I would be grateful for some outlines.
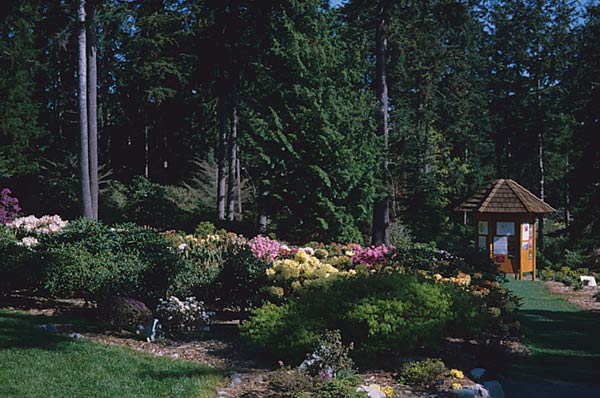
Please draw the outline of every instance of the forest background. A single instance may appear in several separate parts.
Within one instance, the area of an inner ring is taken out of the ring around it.
[[[0,2],[0,187],[9,187],[26,214],[57,214],[70,219],[86,213],[81,175],[90,175],[91,197],[98,186],[98,199],[89,215],[109,223],[130,220],[160,228],[192,229],[203,219],[245,234],[271,233],[296,243],[310,240],[373,243],[407,240],[430,241],[450,250],[472,236],[472,225],[464,225],[463,214],[452,212],[457,203],[495,178],[513,178],[559,210],[545,219],[543,253],[548,261],[573,254],[589,255],[600,246],[600,9],[598,3],[563,0],[477,1],[386,1],[351,0],[333,4],[317,0],[87,0],[7,0]],[[82,77],[96,77],[97,103],[81,105]],[[82,140],[82,126],[97,127],[97,150]],[[82,108],[98,119],[82,121]],[[86,172],[82,172],[82,159],[89,156]]]

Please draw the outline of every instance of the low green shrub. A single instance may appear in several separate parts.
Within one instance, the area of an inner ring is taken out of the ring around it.
[[[376,274],[361,274],[355,277],[336,278],[320,289],[308,290],[280,305],[267,303],[253,311],[250,320],[240,326],[242,335],[251,346],[269,351],[272,355],[298,362],[317,342],[322,330],[339,328],[344,341],[354,341],[356,353],[355,358],[388,353],[411,353],[419,346],[438,343],[451,332],[461,331],[463,337],[474,335],[483,329],[487,311],[481,301],[453,283],[437,283],[422,276],[395,272]]]
[[[60,233],[42,236],[39,244],[36,248],[40,263],[44,265],[45,286],[51,294],[70,297],[83,297],[89,299],[97,299],[107,296],[130,296],[137,297],[154,306],[160,297],[165,297],[169,288],[176,282],[178,275],[191,267],[188,263],[164,237],[156,231],[131,223],[119,224],[112,227],[90,220],[81,219],[72,222]]]
[[[39,286],[41,268],[39,263],[36,259],[36,251],[35,247],[27,247],[16,237],[15,232],[0,223],[0,292],[6,292],[14,290],[35,287]]]
[[[312,390],[313,386],[313,379],[307,374],[298,369],[283,368],[272,372],[269,375],[269,388],[273,393],[272,398],[298,398]]]
[[[269,383],[269,398],[366,398],[366,393],[357,391],[357,386],[361,384],[361,379],[357,376],[352,376],[327,380],[323,380],[317,377],[312,377],[305,372],[299,369],[284,368],[271,372],[268,377]]]
[[[116,328],[127,330],[134,332],[138,330],[140,326],[145,326],[153,319],[152,311],[142,302],[129,297],[118,297],[112,296],[98,301],[98,308],[101,318],[112,326]]]
[[[141,281],[145,267],[136,255],[107,251],[92,253],[87,248],[70,244],[61,244],[50,248],[41,255],[41,259],[45,264],[43,280],[45,288],[50,295],[72,298],[84,298],[88,300],[96,300],[115,295],[127,295],[145,297],[150,293],[143,287]]]
[[[428,359],[420,361],[412,362],[404,364],[400,370],[398,375],[400,383],[418,386],[424,388],[431,388],[439,384],[443,384],[444,378],[447,372],[445,364],[440,359]]]
[[[571,286],[576,289],[580,289],[584,286],[580,279],[580,276],[590,275],[590,270],[587,268],[578,268],[576,269],[565,266],[558,269],[544,269],[539,271],[539,277],[544,280],[551,281],[561,282],[567,286]]]
[[[231,248],[226,255],[223,266],[215,280],[214,289],[214,295],[220,299],[222,305],[227,305],[241,307],[248,307],[259,302],[261,298],[261,288],[267,284],[266,269],[270,266],[267,262],[261,259],[255,257],[248,246]]]
[[[355,379],[351,378],[347,379],[335,379],[317,384],[311,393],[305,397],[318,398],[365,398],[365,393],[357,391],[358,384]]]
[[[214,224],[208,221],[203,221],[199,223],[198,223],[194,231],[194,235],[201,237],[205,237],[210,234],[215,234],[217,233],[217,229]]]

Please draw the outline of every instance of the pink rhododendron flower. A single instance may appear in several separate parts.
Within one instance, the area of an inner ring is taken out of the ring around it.
[[[248,244],[253,254],[258,258],[266,260],[272,262],[280,255],[280,250],[285,246],[281,242],[259,235],[249,241]]]

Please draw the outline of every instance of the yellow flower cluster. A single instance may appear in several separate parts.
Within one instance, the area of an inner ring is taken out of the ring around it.
[[[380,385],[376,384],[370,384],[369,387],[380,391],[385,394],[386,398],[392,398],[394,395],[394,389],[390,386],[381,387]]]
[[[437,273],[432,276],[438,281],[443,282],[449,282],[467,286],[470,285],[471,281],[471,276],[467,274],[460,272],[459,273],[456,277],[452,277],[446,278],[441,275],[442,274]]]
[[[450,374],[451,378],[452,377],[460,380],[464,378],[464,373],[461,371],[457,369],[451,369]]]
[[[459,383],[454,383],[451,385],[451,389],[456,390],[462,389],[462,385]]]
[[[330,278],[342,275],[348,275],[349,273],[338,269],[332,265],[323,261],[303,250],[299,250],[292,259],[288,259],[276,260],[271,267],[266,270],[266,274],[275,284],[289,287],[294,292],[307,288],[319,285]],[[278,294],[281,291],[277,290]]]

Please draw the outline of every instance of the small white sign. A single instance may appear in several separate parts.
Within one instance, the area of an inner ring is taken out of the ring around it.
[[[528,241],[530,236],[530,231],[531,227],[530,224],[522,224],[522,229],[521,240],[524,241]]]
[[[497,222],[496,225],[496,235],[507,235],[514,236],[515,230],[515,223],[513,222]]]
[[[508,238],[505,236],[499,237],[501,236],[496,236],[494,237],[493,248],[493,254],[496,255],[503,255],[508,254]]]
[[[598,286],[597,285],[595,278],[592,276],[580,276],[580,279],[584,286],[585,285],[594,287]]]

